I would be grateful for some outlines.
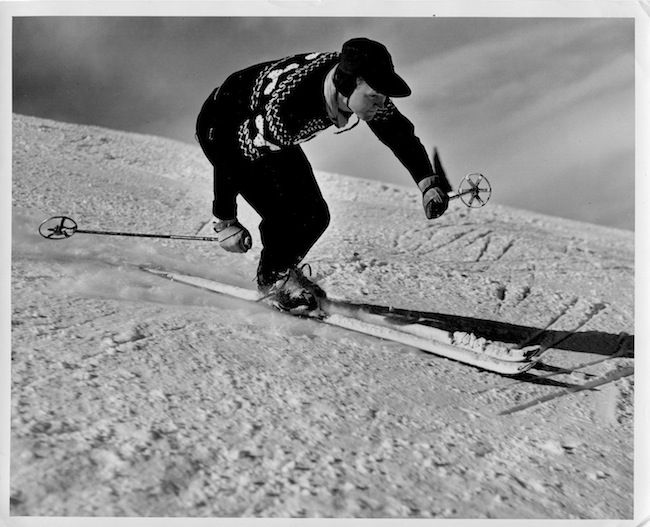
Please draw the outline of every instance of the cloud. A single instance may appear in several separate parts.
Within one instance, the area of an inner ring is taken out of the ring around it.
[[[449,99],[456,101],[471,101],[485,96],[495,89],[514,80],[521,82],[520,89],[550,87],[557,82],[562,83],[589,70],[595,64],[621,52],[633,49],[632,26],[628,21],[579,20],[574,22],[546,20],[501,32],[495,32],[479,39],[473,39],[442,52],[432,51],[431,55],[405,67],[404,73],[417,81],[419,97],[432,103]]]
[[[401,103],[406,113],[416,116],[416,124],[422,135],[431,137],[440,148],[448,171],[458,177],[464,172],[478,170],[490,175],[496,188],[495,201],[569,217],[611,222],[616,215],[610,210],[610,203],[629,203],[633,202],[634,164],[634,64],[632,22],[627,20],[579,20],[575,21],[547,21],[474,40],[413,64],[405,71],[417,92],[413,100]],[[615,225],[633,228],[629,209]],[[599,205],[581,208],[581,200]],[[581,190],[580,194],[565,192],[566,187]]]

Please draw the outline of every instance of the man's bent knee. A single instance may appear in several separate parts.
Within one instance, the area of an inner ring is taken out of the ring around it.
[[[318,206],[313,209],[311,218],[312,222],[311,226],[314,233],[319,236],[326,230],[330,223],[331,219],[329,209],[326,203],[323,200]]]

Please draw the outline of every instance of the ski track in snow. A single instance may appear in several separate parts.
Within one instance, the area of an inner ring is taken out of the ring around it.
[[[63,213],[76,219],[80,228],[209,235],[210,169],[197,147],[157,138],[14,115],[12,262],[12,363],[11,512],[16,515],[518,518],[628,518],[632,517],[633,355],[633,235],[629,233],[505,208],[493,203],[472,211],[455,202],[437,223],[424,220],[417,189],[317,173],[332,212],[332,225],[306,258],[329,294],[356,302],[414,310],[449,328],[467,329],[512,343],[530,339],[549,346],[538,368],[519,378],[507,378],[389,342],[274,313],[262,306],[231,300],[142,273],[137,266],[150,265],[252,288],[260,243],[256,215],[241,202],[240,218],[254,235],[254,249],[246,255],[230,255],[211,243],[77,235],[65,241],[45,241],[35,230],[42,219]],[[491,181],[498,195],[498,176]]]

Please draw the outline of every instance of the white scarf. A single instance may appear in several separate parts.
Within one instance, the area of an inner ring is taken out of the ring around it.
[[[349,119],[348,115],[342,113],[339,106],[338,93],[334,85],[333,78],[337,65],[330,70],[330,71],[326,77],[324,84],[324,93],[328,115],[337,128],[342,128],[347,125]]]

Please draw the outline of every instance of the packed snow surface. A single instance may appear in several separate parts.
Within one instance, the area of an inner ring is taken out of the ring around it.
[[[11,514],[15,515],[522,518],[631,518],[633,513],[633,234],[489,204],[473,211],[454,201],[445,216],[433,222],[424,218],[417,189],[405,173],[404,187],[324,173],[316,173],[332,212],[332,225],[307,257],[316,278],[332,297],[428,313],[450,331],[467,331],[513,343],[537,333],[553,345],[537,367],[522,377],[505,377],[401,345],[277,313],[261,305],[237,301],[143,273],[138,266],[149,265],[252,288],[260,245],[256,214],[241,201],[239,218],[254,234],[254,249],[244,256],[225,253],[214,243],[77,234],[66,240],[45,240],[36,232],[40,221],[55,215],[71,216],[81,229],[210,236],[211,169],[197,146],[151,137],[14,115],[13,127]],[[488,175],[497,194],[499,175]]]

